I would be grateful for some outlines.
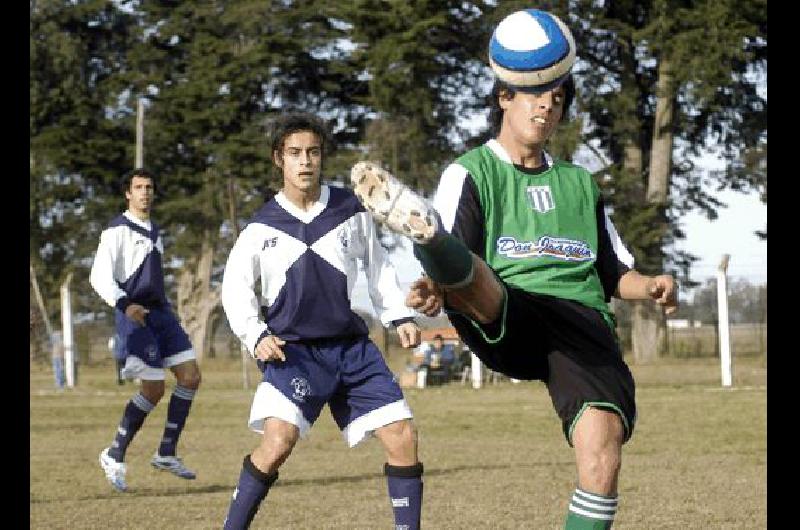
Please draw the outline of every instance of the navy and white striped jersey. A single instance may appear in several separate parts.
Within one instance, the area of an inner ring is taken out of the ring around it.
[[[102,232],[90,274],[90,283],[97,293],[106,303],[123,311],[131,303],[137,303],[146,307],[169,306],[165,293],[162,263],[163,245],[158,226],[150,221],[141,221],[127,211],[112,220],[107,228]]]
[[[351,309],[351,296],[358,272],[358,260],[363,261],[371,301],[383,325],[413,316],[414,312],[405,306],[396,273],[377,237],[373,221],[350,190],[323,185],[318,202],[306,212],[297,208],[281,192],[265,203],[240,234],[228,258],[222,283],[222,303],[232,330],[252,352],[262,336],[272,334],[289,341],[366,335],[369,331],[363,320]],[[256,284],[260,280],[260,292]]]

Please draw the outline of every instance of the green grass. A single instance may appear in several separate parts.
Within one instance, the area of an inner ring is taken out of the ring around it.
[[[130,492],[121,495],[110,489],[97,463],[98,452],[110,442],[124,405],[134,391],[134,385],[116,386],[110,361],[82,368],[77,388],[56,393],[48,367],[32,363],[30,377],[30,528],[91,528],[220,528],[244,457],[258,442],[258,436],[245,428],[257,376],[252,368],[250,389],[242,389],[241,365],[231,359],[207,359],[202,366],[204,379],[178,450],[199,477],[187,482],[151,468],[148,463],[162,432],[168,394],[149,418],[128,451]],[[763,357],[734,359],[734,389],[721,389],[718,362],[712,359],[676,360],[632,368],[637,381],[639,419],[633,439],[624,448],[616,529],[766,528],[766,367]],[[575,481],[572,451],[565,441],[544,384],[502,382],[477,390],[458,384],[405,390],[420,432],[420,454],[426,468],[423,525],[427,528],[560,529]],[[252,528],[392,528],[392,518],[381,469],[384,461],[380,445],[373,439],[348,450],[329,414],[323,413],[307,440],[302,440],[281,470],[281,476],[256,517]],[[403,356],[396,352],[389,356],[390,367],[403,366]]]

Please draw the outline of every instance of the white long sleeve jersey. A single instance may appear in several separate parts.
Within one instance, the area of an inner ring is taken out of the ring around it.
[[[358,272],[358,260],[363,261],[370,299],[383,325],[413,316],[414,312],[405,306],[397,275],[377,237],[373,221],[350,190],[323,185],[318,202],[307,212],[297,208],[281,193],[265,203],[240,234],[228,258],[222,282],[222,303],[231,328],[252,353],[262,335],[273,334],[285,340],[305,340],[367,335],[368,329],[363,320],[351,309],[351,296]],[[256,290],[259,279],[262,288]]]
[[[147,307],[168,305],[165,292],[162,262],[163,244],[158,226],[154,223],[141,221],[127,211],[113,219],[101,234],[100,240],[94,259],[90,275],[90,283],[99,296],[109,305],[124,310],[128,304],[134,302]]]

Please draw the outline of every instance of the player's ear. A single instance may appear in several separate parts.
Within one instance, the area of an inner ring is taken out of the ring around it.
[[[281,152],[276,150],[272,152],[272,160],[275,166],[282,169],[283,165],[283,158]]]

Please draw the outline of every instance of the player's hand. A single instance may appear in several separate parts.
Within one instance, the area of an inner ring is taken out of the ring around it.
[[[649,280],[646,288],[648,296],[665,309],[665,313],[669,315],[677,311],[678,306],[677,289],[677,285],[671,275],[658,275]]]
[[[258,343],[254,352],[256,358],[266,362],[275,360],[286,361],[285,354],[281,348],[281,346],[285,345],[286,341],[274,335],[265,335]]]
[[[444,304],[444,299],[443,290],[431,279],[425,275],[411,284],[410,289],[405,302],[407,306],[429,317],[434,317],[439,314]]]
[[[146,326],[145,318],[146,314],[150,312],[150,311],[141,305],[136,303],[132,303],[126,308],[125,312],[126,316],[131,319],[138,323],[142,326]]]
[[[419,328],[415,322],[407,322],[398,326],[396,330],[401,343],[402,347],[407,348],[412,348],[420,344],[421,333]]]

